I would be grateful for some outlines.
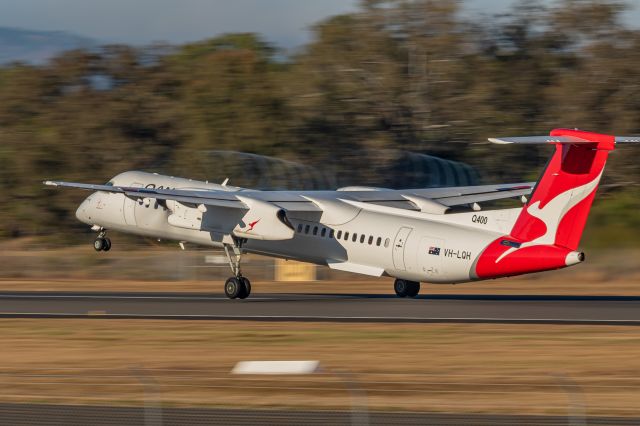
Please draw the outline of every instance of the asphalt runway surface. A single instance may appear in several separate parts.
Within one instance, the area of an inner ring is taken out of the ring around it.
[[[222,294],[186,293],[63,292],[5,292],[0,292],[0,318],[76,318],[121,319],[214,320],[286,321],[363,322],[448,323],[505,323],[615,325],[640,326],[640,297],[572,296],[516,296],[452,294],[448,295],[423,295],[415,299],[398,298],[394,295],[342,294],[253,294],[246,300],[229,300]]]
[[[598,425],[638,425],[638,418],[605,417],[571,418],[565,416],[503,415],[481,414],[456,414],[388,412],[304,411],[283,410],[180,408],[170,408],[154,407],[150,409],[131,407],[81,406],[23,404],[0,404],[0,424],[16,426],[70,426],[81,425],[106,426],[147,425],[182,425],[186,426],[215,425],[235,426],[262,425],[347,425],[355,424],[364,425],[423,425],[427,424],[491,426],[504,425],[562,425],[583,424]]]

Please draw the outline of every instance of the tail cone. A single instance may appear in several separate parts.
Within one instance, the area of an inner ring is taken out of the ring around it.
[[[573,251],[568,254],[566,258],[566,264],[567,266],[571,266],[582,262],[585,260],[585,254],[582,252]]]

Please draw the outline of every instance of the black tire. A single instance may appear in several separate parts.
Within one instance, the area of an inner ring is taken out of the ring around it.
[[[251,293],[251,285],[250,280],[244,277],[241,277],[239,278],[242,284],[242,290],[238,296],[238,298],[243,299],[247,298]]]
[[[406,296],[407,297],[414,298],[419,294],[420,288],[420,283],[418,282],[408,282],[408,290]]]
[[[232,299],[236,299],[240,294],[242,288],[244,287],[236,277],[231,277],[226,281],[224,289],[225,290],[225,294],[228,298]]]
[[[104,250],[106,245],[105,239],[100,237],[95,239],[93,244],[95,251],[99,252]]]
[[[111,248],[112,247],[111,240],[109,238],[105,238],[104,240],[105,244],[103,251],[108,252]]]
[[[394,283],[394,290],[397,296],[400,297],[407,297],[407,294],[409,286],[409,282],[406,281],[401,279],[396,279]]]

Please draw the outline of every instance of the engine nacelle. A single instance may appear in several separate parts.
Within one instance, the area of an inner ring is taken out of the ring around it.
[[[168,222],[170,225],[185,229],[191,229],[200,230],[202,227],[203,212],[199,209],[189,207],[179,202],[172,200],[168,200],[166,204],[171,213],[168,217]]]
[[[294,237],[295,231],[288,219],[285,210],[273,204],[258,200],[244,197],[239,195],[236,197],[250,208],[233,230],[233,235],[242,238],[262,240],[288,240]]]

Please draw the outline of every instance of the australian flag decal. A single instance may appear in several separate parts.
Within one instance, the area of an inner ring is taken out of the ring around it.
[[[430,255],[434,255],[439,256],[440,254],[440,249],[439,247],[435,247],[431,246],[430,248],[429,246],[429,250],[428,252]]]

